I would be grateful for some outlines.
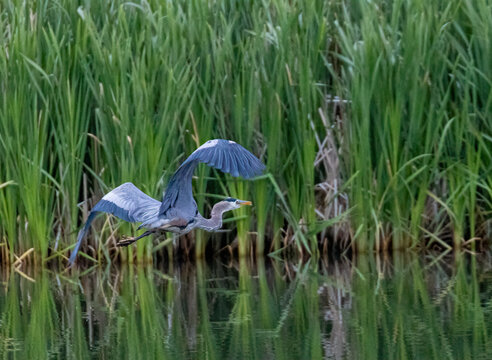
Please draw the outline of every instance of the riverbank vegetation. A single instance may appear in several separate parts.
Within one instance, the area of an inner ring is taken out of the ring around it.
[[[179,240],[141,241],[134,247],[116,251],[115,240],[136,230],[130,225],[102,216],[82,253],[86,258],[100,263],[114,260],[147,262],[156,256],[173,255],[173,245],[182,254],[202,256],[208,251],[230,250],[240,255],[269,253],[278,256],[334,251],[382,251],[436,247],[442,250],[483,248],[492,234],[492,4],[485,0],[451,2],[402,0],[393,2],[275,1],[74,2],[41,0],[34,3],[2,1],[0,20],[0,85],[3,95],[0,101],[0,249],[3,262],[62,260],[66,257],[89,210],[105,192],[128,180],[150,195],[159,199],[171,174],[198,145],[212,138],[233,139],[252,151],[267,164],[267,174],[252,182],[237,180],[202,166],[197,172],[194,188],[200,212],[208,214],[212,204],[225,195],[254,201],[253,209],[236,212],[229,225],[233,230],[226,238],[197,232]]]

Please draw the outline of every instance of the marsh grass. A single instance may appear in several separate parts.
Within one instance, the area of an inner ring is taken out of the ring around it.
[[[0,84],[3,94],[0,104],[0,233],[2,240],[2,260],[10,262],[34,248],[34,253],[23,261],[37,262],[67,253],[88,211],[105,192],[128,180],[155,198],[160,198],[167,181],[185,157],[208,138],[233,138],[266,162],[268,175],[253,182],[237,180],[201,166],[193,183],[199,208],[206,215],[215,200],[207,194],[251,199],[256,207],[238,212],[234,244],[239,255],[273,253],[310,255],[336,247],[360,251],[431,247],[475,248],[478,239],[490,238],[492,198],[491,52],[492,6],[485,0],[454,3],[397,1],[392,4],[365,2],[347,5],[328,1],[205,2],[201,1],[76,3],[62,0],[31,3],[2,2],[0,21]],[[82,252],[98,263],[114,260],[152,262],[154,248],[150,240],[114,254],[115,239],[136,229],[104,218],[95,223],[101,234],[91,236]],[[198,232],[187,240],[197,257],[203,257],[210,246],[209,235]],[[334,166],[320,166],[317,159],[328,153]],[[314,189],[330,189],[319,196]]]
[[[488,235],[477,233],[476,220],[480,213],[489,213],[488,190],[490,181],[490,139],[491,123],[490,60],[474,59],[478,47],[487,54],[491,47],[483,42],[490,38],[491,28],[484,20],[484,14],[490,15],[492,8],[485,2],[448,3],[398,1],[389,6],[362,2],[357,5],[358,11],[344,7],[343,20],[338,26],[338,35],[343,57],[342,87],[351,101],[350,128],[348,143],[350,173],[360,172],[350,189],[350,200],[355,206],[353,216],[363,228],[355,242],[357,249],[405,248],[425,244],[421,239],[431,233],[441,239],[447,236],[438,230],[446,227],[450,229],[447,240],[457,249],[469,238]]]

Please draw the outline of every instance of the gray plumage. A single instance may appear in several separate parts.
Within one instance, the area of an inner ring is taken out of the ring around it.
[[[171,178],[164,194],[162,202],[154,199],[144,193],[131,183],[122,184],[107,194],[93,207],[85,224],[78,235],[77,242],[69,260],[69,266],[73,265],[80,246],[96,215],[100,212],[112,214],[121,219],[130,222],[141,222],[140,226],[149,230],[137,238],[120,242],[119,245],[126,246],[145,236],[155,232],[169,231],[182,235],[197,227],[210,231],[219,230],[222,225],[222,214],[227,211],[235,209],[243,205],[251,205],[251,202],[229,198],[214,205],[210,219],[206,219],[198,212],[192,191],[192,177],[194,170],[199,163],[203,163],[236,177],[240,176],[249,179],[259,175],[264,171],[265,167],[260,160],[239,144],[228,140],[217,139],[208,141],[192,153],[181,165]]]

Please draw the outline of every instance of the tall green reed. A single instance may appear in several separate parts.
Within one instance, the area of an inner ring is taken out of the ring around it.
[[[381,7],[373,3],[359,3],[357,12],[345,7],[343,20],[338,27],[338,35],[342,48],[344,66],[342,77],[352,109],[349,121],[349,144],[347,157],[351,173],[359,173],[350,189],[352,202],[355,206],[353,222],[363,227],[353,246],[358,250],[394,248],[404,248],[419,244],[423,235],[434,233],[436,238],[445,237],[439,230],[450,221],[454,246],[459,247],[465,237],[475,237],[476,209],[484,209],[476,202],[477,188],[487,188],[489,162],[483,154],[483,131],[491,131],[485,116],[490,110],[490,83],[482,81],[482,88],[477,87],[479,77],[487,78],[487,64],[474,65],[474,57],[467,52],[479,41],[479,48],[488,49],[482,42],[482,32],[489,33],[491,28],[474,12],[477,7],[489,14],[491,9],[482,3],[476,5],[451,3],[398,1],[387,7]],[[466,33],[460,28],[469,20],[463,21],[462,16],[471,17],[476,26]],[[434,208],[446,209],[439,216]],[[431,217],[434,226],[427,226]]]

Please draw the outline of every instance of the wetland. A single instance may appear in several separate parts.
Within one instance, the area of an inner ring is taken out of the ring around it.
[[[490,359],[492,354],[492,270],[490,260],[467,256],[398,254],[391,257],[360,256],[351,260],[344,258],[302,263],[263,259],[254,262],[219,259],[207,263],[203,261],[174,264],[160,264],[153,267],[95,267],[76,274],[52,270],[32,271],[20,268],[18,272],[2,269],[0,295],[0,325],[1,357],[15,359],[87,359],[91,358],[110,359],[347,359]]]

